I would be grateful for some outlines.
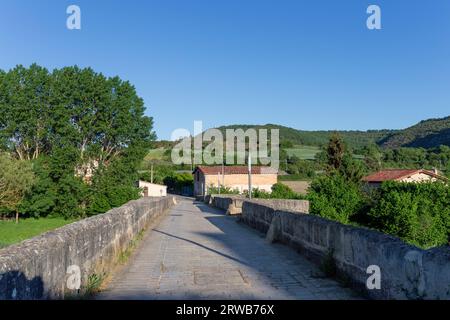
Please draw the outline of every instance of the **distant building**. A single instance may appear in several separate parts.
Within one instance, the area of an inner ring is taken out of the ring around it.
[[[432,171],[421,169],[385,169],[387,170],[382,170],[367,176],[362,179],[364,182],[368,183],[370,187],[378,187],[385,181],[412,182],[420,183],[424,182],[447,181],[446,178],[438,174],[437,170]]]
[[[204,195],[208,194],[208,190],[211,186],[216,187],[220,185],[231,189],[236,189],[241,193],[248,190],[248,166],[197,166],[193,172],[194,178],[194,195]],[[270,192],[273,185],[277,183],[277,170],[270,167],[260,166],[254,166],[252,169],[252,188],[258,188],[258,189]]]
[[[158,197],[167,196],[167,186],[163,185],[156,184],[140,180],[138,182],[138,187],[142,189],[141,196],[144,197]]]

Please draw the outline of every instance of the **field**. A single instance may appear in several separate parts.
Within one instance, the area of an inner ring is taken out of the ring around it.
[[[160,147],[162,148],[153,149],[149,150],[145,158],[145,161],[156,160],[160,160],[164,159],[164,154],[166,150],[167,149]]]
[[[293,148],[288,148],[284,150],[287,152],[288,156],[295,156],[301,159],[308,160],[314,160],[317,153],[321,151],[320,147],[312,146],[296,146]]]
[[[303,195],[306,195],[307,193],[307,189],[309,188],[310,184],[310,182],[308,181],[281,181],[282,184],[286,185],[292,189],[293,191]]]
[[[12,244],[20,242],[46,232],[60,227],[73,222],[76,220],[65,220],[62,218],[42,218],[38,219],[31,218],[27,219],[21,219],[17,225],[14,220],[4,220],[0,221],[0,248],[5,247]]]
[[[321,151],[321,147],[313,146],[297,145],[292,148],[286,148],[285,150],[289,156],[296,156],[301,159],[310,160],[315,160],[315,155]],[[164,154],[168,149],[161,147],[162,148],[151,149],[147,154],[144,161],[159,160],[163,160],[167,159],[167,155]],[[236,154],[240,152],[235,151]]]

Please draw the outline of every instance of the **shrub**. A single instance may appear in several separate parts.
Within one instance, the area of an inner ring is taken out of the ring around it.
[[[210,185],[208,188],[208,193],[209,195],[214,194],[240,194],[239,190],[238,189],[234,189],[224,186],[220,186],[220,188],[216,187],[217,186]]]
[[[172,191],[177,192],[181,192],[184,188],[193,186],[193,177],[191,173],[173,173],[173,174],[164,178],[164,184],[167,185],[169,190]]]
[[[450,235],[450,188],[444,184],[439,182],[431,183],[410,183],[386,182],[382,184],[377,196],[376,203],[369,212],[370,224],[373,227],[385,233],[400,237],[407,242],[425,248],[446,244]]]
[[[285,185],[281,183],[277,183],[272,186],[271,192],[269,192],[256,188],[252,190],[252,198],[271,199],[303,199],[305,198],[301,195],[293,191],[292,189]],[[245,194],[248,195],[248,192]]]
[[[277,183],[272,186],[272,190],[271,195],[270,193],[271,198],[282,199],[303,199],[305,198],[301,195],[295,192],[288,186],[281,183]]]
[[[334,220],[343,223],[350,223],[350,218],[363,208],[365,203],[364,198],[357,184],[348,181],[341,174],[335,173],[333,174],[319,177],[312,182],[308,196],[310,203],[310,212],[316,215]]]

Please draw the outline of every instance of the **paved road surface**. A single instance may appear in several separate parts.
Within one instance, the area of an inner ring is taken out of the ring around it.
[[[163,219],[159,225],[150,230],[127,265],[114,276],[106,289],[95,297],[98,299],[350,299],[359,298],[351,290],[340,286],[337,282],[320,276],[319,269],[293,250],[281,244],[268,244],[262,234],[240,223],[236,223],[236,218],[224,215],[221,211],[189,199],[182,199]]]

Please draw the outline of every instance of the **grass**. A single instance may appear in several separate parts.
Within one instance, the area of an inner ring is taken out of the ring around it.
[[[155,149],[150,149],[145,158],[145,161],[158,160],[162,160],[165,158],[164,155],[165,151],[166,153],[166,149],[164,148],[159,148]]]
[[[317,153],[321,151],[320,147],[314,146],[307,146],[301,145],[303,146],[296,146],[293,148],[288,148],[284,150],[287,152],[288,156],[295,156],[301,159],[308,160],[314,160]]]
[[[101,286],[103,282],[106,277],[106,273],[98,275],[99,274],[93,274],[89,275],[88,279],[88,283],[85,289],[85,297],[87,298],[91,297],[96,293],[100,291]]]
[[[305,175],[293,174],[289,174],[287,175],[279,175],[278,177],[278,181],[306,181],[310,182],[314,179]]]
[[[119,254],[119,256],[118,260],[120,264],[126,264],[128,260],[132,253],[135,249],[139,243],[143,238],[146,230],[141,230],[136,236],[134,239],[132,239],[128,247],[123,251]]]
[[[30,218],[26,219],[21,219],[17,225],[14,220],[0,220],[0,248],[23,241],[46,232],[76,221],[77,220],[66,220],[62,218],[41,218],[39,219]]]

